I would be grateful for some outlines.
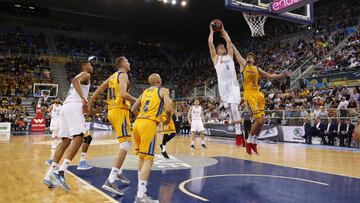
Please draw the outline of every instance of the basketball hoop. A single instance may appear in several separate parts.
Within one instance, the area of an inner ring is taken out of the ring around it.
[[[254,37],[259,36],[261,37],[265,35],[264,28],[265,21],[267,20],[268,16],[264,15],[257,14],[251,13],[247,13],[243,12],[243,15],[245,19],[251,30],[251,36]]]

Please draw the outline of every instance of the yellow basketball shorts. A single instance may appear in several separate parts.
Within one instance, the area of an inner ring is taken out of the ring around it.
[[[248,105],[249,109],[250,113],[251,111],[252,116],[254,119],[263,117],[265,114],[264,110],[265,108],[265,99],[263,93],[259,92],[244,92],[244,100],[246,105]]]
[[[147,119],[136,119],[136,120],[133,127],[133,132],[134,142],[135,154],[144,159],[150,160],[154,160],[154,155],[156,138],[157,130],[157,124],[155,121]]]
[[[108,119],[112,126],[112,127],[116,134],[117,135],[117,139],[119,143],[126,142],[130,142],[131,140],[130,118],[130,114],[129,110],[125,109],[116,108],[109,110],[108,111]]]
[[[162,124],[162,127],[161,134],[165,135],[163,134],[169,134],[176,133],[175,124],[173,120],[171,119],[169,124],[167,125]]]

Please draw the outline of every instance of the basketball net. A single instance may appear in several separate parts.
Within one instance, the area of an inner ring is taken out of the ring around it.
[[[264,28],[265,21],[267,20],[268,16],[261,15],[252,13],[244,13],[243,11],[243,15],[245,19],[251,30],[251,36],[254,37],[260,36],[261,37],[265,35]]]

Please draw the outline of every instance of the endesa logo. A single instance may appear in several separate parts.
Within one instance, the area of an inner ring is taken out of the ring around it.
[[[286,9],[290,9],[290,7],[295,6],[299,6],[301,7],[303,5],[297,5],[301,3],[306,3],[306,0],[274,0],[272,4],[271,5],[272,12],[275,13],[282,12],[284,9],[284,12],[288,10]]]

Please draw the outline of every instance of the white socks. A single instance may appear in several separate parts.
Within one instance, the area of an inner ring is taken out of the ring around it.
[[[191,141],[191,145],[194,145],[194,141]]]
[[[49,179],[51,175],[51,173],[55,171],[59,166],[57,163],[53,162],[52,163],[48,171],[45,176],[45,179]]]
[[[164,145],[162,145],[162,152],[165,152],[166,150],[166,146]]]
[[[85,154],[85,152],[81,152],[80,159],[80,161],[85,161],[86,152]]]
[[[67,159],[65,159],[60,167],[60,171],[61,170],[65,172],[67,169],[71,160]]]
[[[236,135],[238,135],[242,134],[241,129],[241,125],[239,124],[235,124],[235,131]]]
[[[205,140],[203,140],[201,141],[202,145],[205,145]]]
[[[114,183],[116,179],[117,173],[118,175],[118,170],[120,169],[113,167],[112,168],[112,169],[110,173],[108,178],[110,183]]]
[[[249,135],[247,141],[247,143],[256,144],[257,144],[257,136],[255,136]]]
[[[141,198],[146,194],[147,190],[146,185],[147,185],[147,181],[142,181],[140,180],[138,184],[138,186],[137,197]]]
[[[119,168],[118,170],[118,174],[121,175],[123,171],[122,168]]]

